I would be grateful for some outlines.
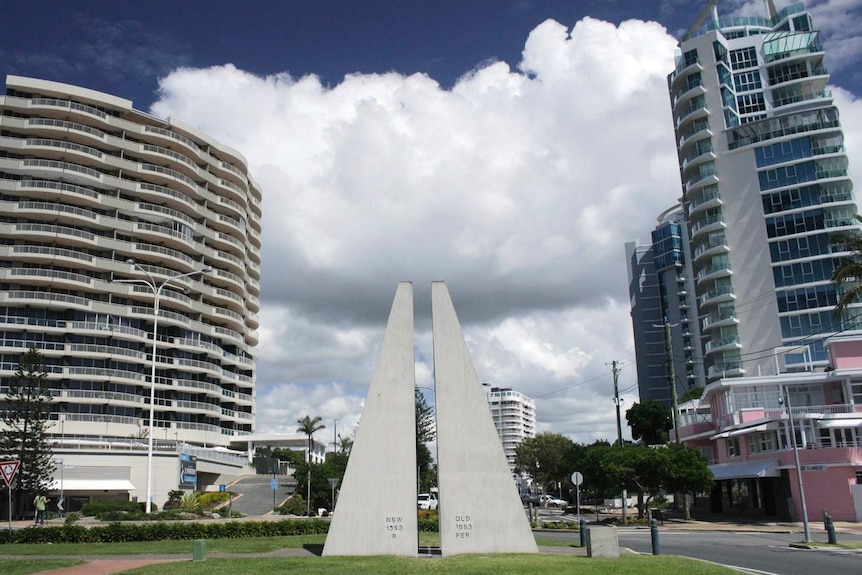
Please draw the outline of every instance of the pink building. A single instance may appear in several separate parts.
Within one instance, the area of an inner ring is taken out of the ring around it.
[[[716,485],[710,496],[698,499],[697,506],[702,510],[723,515],[801,521],[802,504],[799,493],[790,422],[792,415],[809,521],[820,521],[824,509],[837,521],[862,521],[862,335],[835,337],[826,342],[831,366],[821,372],[805,371],[768,376],[727,378],[710,383],[700,400],[681,407],[680,438],[685,443],[700,450],[710,462]]]

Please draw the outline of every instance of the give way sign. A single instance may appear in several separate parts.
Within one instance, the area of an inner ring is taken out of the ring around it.
[[[19,467],[20,463],[19,461],[7,461],[5,462],[0,462],[0,474],[3,478],[7,486],[11,486],[13,480],[16,474]]]

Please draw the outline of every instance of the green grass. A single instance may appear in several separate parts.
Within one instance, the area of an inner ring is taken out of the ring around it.
[[[40,573],[44,571],[79,565],[85,561],[66,559],[42,560],[32,560],[28,559],[18,560],[7,560],[3,561],[2,571],[3,575],[25,575],[33,573]]]
[[[831,545],[827,543],[817,542],[810,544],[813,546],[821,548],[832,549],[836,548],[853,549],[862,549],[862,541],[847,541],[843,542],[839,540],[836,545]]]
[[[536,542],[538,546],[543,547],[580,547],[580,540],[579,535],[575,534],[571,540],[564,540],[536,537]]]
[[[84,556],[95,555],[122,555],[171,554],[192,553],[193,544],[191,540],[166,540],[146,542],[93,543],[23,544],[10,544],[0,545],[0,557],[5,555],[22,556],[58,555]],[[323,545],[326,534],[281,537],[265,537],[234,539],[209,539],[206,543],[207,553],[266,553],[285,548],[300,548],[306,545]]]
[[[463,555],[444,559],[380,557],[348,557],[278,558],[229,559],[157,564],[128,571],[126,575],[237,575],[269,575],[276,572],[282,575],[340,575],[346,573],[357,575],[484,575],[491,573],[498,575],[557,575],[568,572],[576,572],[580,575],[663,575],[667,573],[685,573],[689,575],[736,575],[735,571],[709,563],[677,557],[628,555],[615,559],[591,559],[580,557],[545,555]]]

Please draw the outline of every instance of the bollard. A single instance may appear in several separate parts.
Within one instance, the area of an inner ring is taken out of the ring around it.
[[[206,545],[206,540],[199,539],[193,541],[193,561],[200,561],[205,559]]]
[[[650,522],[651,542],[652,546],[652,555],[660,555],[659,536],[657,524],[656,519],[651,519]]]
[[[582,517],[579,521],[580,547],[585,548],[587,544],[587,521],[583,518]]]
[[[834,523],[830,515],[824,513],[824,524],[828,539],[828,544],[837,544],[837,540]]]

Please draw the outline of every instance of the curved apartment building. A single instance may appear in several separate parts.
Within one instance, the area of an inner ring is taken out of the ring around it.
[[[153,439],[200,446],[227,446],[232,437],[252,432],[255,410],[255,355],[258,327],[261,232],[261,193],[240,153],[175,120],[162,120],[133,109],[130,101],[82,88],[10,75],[0,104],[0,310],[0,394],[4,394],[23,352],[32,345],[43,353],[52,393],[52,432],[59,445],[108,443],[147,436],[149,428],[155,292],[140,280],[154,281],[157,287],[172,278],[159,292]]]
[[[848,253],[833,242],[836,234],[858,229],[857,210],[837,108],[827,87],[830,75],[824,65],[825,52],[810,15],[800,3],[778,11],[767,1],[767,17],[719,17],[713,0],[680,42],[675,69],[668,77],[682,183],[682,198],[688,231],[707,378],[760,375],[827,366],[826,337],[858,326],[856,306],[839,318],[833,313],[839,294],[831,274]]]

